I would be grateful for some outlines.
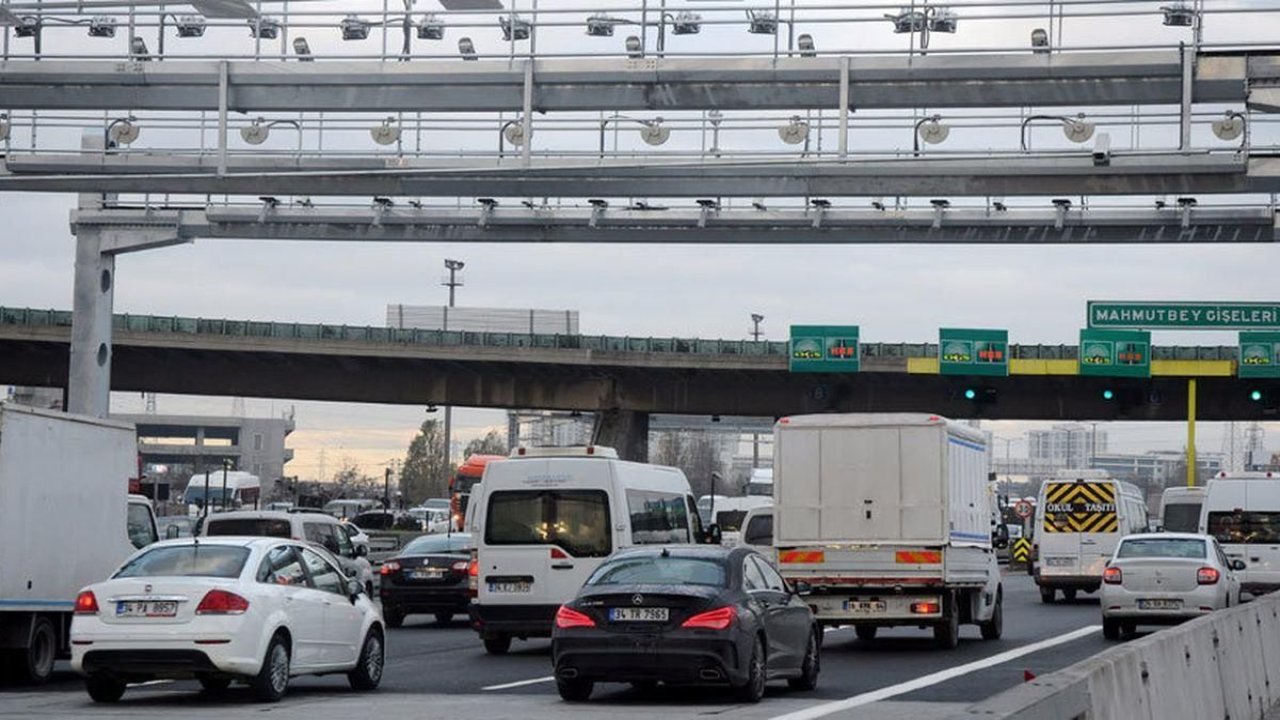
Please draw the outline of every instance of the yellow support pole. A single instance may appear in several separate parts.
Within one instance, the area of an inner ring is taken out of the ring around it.
[[[1187,428],[1187,487],[1193,487],[1196,483],[1196,446],[1195,442],[1196,436],[1195,430],[1196,416],[1196,401],[1197,381],[1194,377],[1188,379]]]

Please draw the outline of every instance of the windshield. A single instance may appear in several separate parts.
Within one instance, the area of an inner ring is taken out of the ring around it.
[[[1237,544],[1280,544],[1280,512],[1243,512],[1209,512],[1207,531],[1222,543]]]
[[[249,548],[203,544],[198,544],[157,548],[147,551],[130,561],[115,574],[114,578],[149,577],[186,577],[195,576],[233,578],[239,576],[249,554]]]
[[[497,491],[490,495],[488,512],[484,520],[485,542],[491,545],[556,545],[577,557],[605,557],[612,551],[608,497],[605,492],[597,490],[569,491],[532,491]]]
[[[733,510],[731,511],[718,511],[716,514],[716,523],[720,528],[722,532],[735,532],[739,530],[742,522],[748,512],[741,510]]]
[[[220,519],[216,517],[207,519],[207,530],[205,534],[211,536],[260,536],[290,538],[292,530],[290,521],[284,519],[270,518],[236,518]]]
[[[1147,558],[1173,558],[1204,559],[1206,555],[1206,541],[1195,539],[1145,538],[1124,541],[1120,546],[1117,552],[1117,559]]]
[[[693,585],[726,587],[726,575],[722,563],[717,560],[698,558],[659,556],[628,557],[608,562],[600,567],[588,580],[586,584],[591,586],[614,585]]]
[[[1201,504],[1171,504],[1165,506],[1162,524],[1165,531],[1172,532],[1184,532],[1193,533],[1198,532],[1198,525],[1201,508]]]
[[[472,547],[471,536],[465,533],[455,533],[451,535],[442,534],[423,536],[415,539],[406,545],[401,551],[401,555],[431,554],[440,553],[457,553],[469,551]]]
[[[202,505],[207,497],[215,504],[225,505],[233,501],[238,497],[236,488],[227,487],[224,491],[220,484],[210,484],[207,494],[204,485],[191,485],[184,491],[184,503]]]

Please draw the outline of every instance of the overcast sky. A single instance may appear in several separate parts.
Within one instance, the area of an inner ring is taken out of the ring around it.
[[[578,309],[584,334],[745,338],[751,328],[750,313],[764,314],[764,338],[783,340],[791,324],[858,324],[865,342],[936,342],[938,327],[1007,327],[1012,343],[1075,344],[1089,299],[1278,300],[1274,279],[1280,251],[1272,245],[1055,247],[925,246],[668,246],[297,243],[201,240],[190,245],[124,256],[117,261],[115,312],[382,326],[387,303],[445,304],[448,290],[440,285],[446,257],[465,260],[464,285],[457,293],[459,306]],[[71,195],[0,194],[0,306],[70,309],[74,245],[66,220],[75,200]],[[403,452],[424,414],[421,406],[385,406],[247,399],[249,415],[276,415],[296,407],[297,430],[289,440],[297,455],[286,471],[308,477],[318,473],[322,448],[328,474],[348,458],[372,475]],[[1065,35],[1080,42],[1174,42],[1188,33],[1160,26],[1157,16],[1133,28],[1107,19],[1073,21]],[[1185,430],[1176,422],[1112,426],[1111,449],[1128,452],[1182,448]],[[1035,19],[965,24],[955,36],[935,36],[934,47],[1023,44]],[[1280,34],[1280,13],[1214,17],[1206,27],[1206,40],[1273,42]],[[161,413],[229,413],[232,399],[165,396],[157,404]],[[454,414],[458,435],[465,440],[506,424],[501,412],[463,409]],[[1235,333],[1155,333],[1155,344],[1236,344]],[[764,42],[737,29],[710,28],[699,42],[705,49]],[[582,30],[562,28],[540,39],[539,48],[581,47]],[[867,152],[901,149],[909,134],[861,136]],[[764,133],[726,133],[721,146],[749,150],[766,141]],[[905,47],[886,25],[858,30],[879,46]],[[1219,451],[1223,428],[1205,423],[1200,432],[1200,451]],[[495,134],[490,130],[455,140],[456,149],[493,147]],[[471,31],[482,53],[502,50],[495,28]],[[141,396],[115,393],[112,411],[141,412]],[[76,135],[71,130],[45,132],[40,143],[74,145]],[[1032,423],[994,423],[997,436],[1015,438]],[[1171,132],[1151,128],[1139,143],[1159,148]],[[835,44],[831,30],[816,26],[811,30],[822,49]],[[947,144],[992,143],[962,129]],[[1277,134],[1261,127],[1253,134],[1254,145],[1275,143]],[[347,49],[313,31],[313,49]],[[588,148],[596,142],[595,133],[557,141]],[[1270,424],[1268,445],[1280,448],[1280,425]],[[1220,6],[1274,8],[1270,3],[1224,3]],[[1040,142],[1066,147],[1065,142],[1042,132]],[[673,136],[674,147],[702,142]],[[15,127],[14,143],[30,139]],[[540,8],[568,5],[542,0]],[[1026,452],[1015,442],[1012,455]]]

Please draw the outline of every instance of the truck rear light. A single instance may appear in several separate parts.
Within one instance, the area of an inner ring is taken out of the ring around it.
[[[736,618],[736,609],[732,606],[726,606],[695,615],[687,619],[681,624],[681,628],[692,629],[726,630]]]
[[[595,627],[595,623],[593,619],[585,614],[563,605],[559,607],[555,616],[555,626],[560,629],[564,629],[582,627]]]
[[[247,611],[249,604],[248,600],[237,594],[219,589],[215,589],[208,592],[200,602],[195,612],[200,615],[213,614],[223,615],[232,614],[242,614]]]
[[[99,608],[95,595],[92,591],[86,590],[78,594],[75,604],[74,613],[87,615],[92,614],[98,614]]]
[[[380,575],[385,576],[389,575],[400,570],[401,568],[400,563],[393,561],[389,561],[382,564],[379,571]]]
[[[1121,568],[1115,567],[1109,567],[1104,570],[1103,577],[1104,584],[1121,584],[1123,579]]]
[[[940,613],[941,609],[941,603],[929,601],[917,602],[911,605],[911,612],[914,614],[926,614],[931,615]]]
[[[1197,582],[1201,585],[1212,585],[1217,583],[1220,578],[1220,574],[1217,569],[1209,567],[1201,567],[1197,573]]]

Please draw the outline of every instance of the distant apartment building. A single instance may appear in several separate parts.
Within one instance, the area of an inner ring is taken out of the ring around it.
[[[1186,454],[1180,451],[1150,451],[1142,454],[1123,454],[1101,453],[1094,458],[1092,467],[1106,471],[1113,477],[1149,487],[1164,487],[1186,484]],[[1223,468],[1224,457],[1221,453],[1197,453],[1196,466],[1197,484],[1202,484]]]
[[[1049,430],[1032,430],[1027,433],[1028,457],[1033,460],[1040,461],[1049,466],[1061,468],[1089,468],[1093,457],[1107,452],[1107,431],[1090,425],[1076,424],[1053,425]]]

